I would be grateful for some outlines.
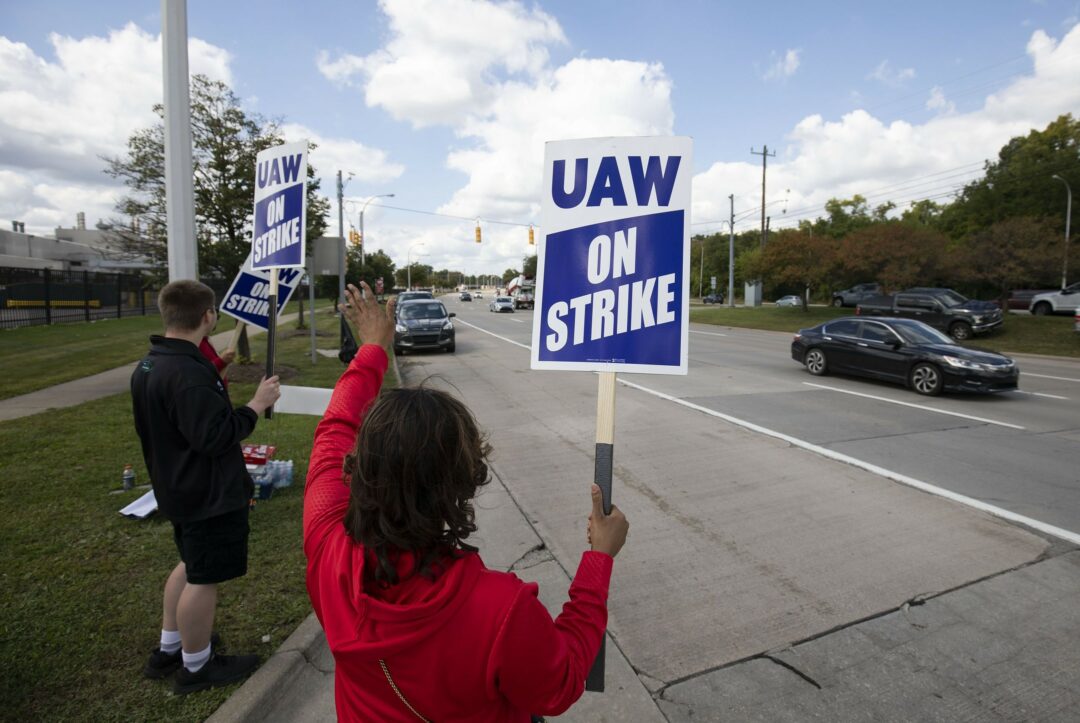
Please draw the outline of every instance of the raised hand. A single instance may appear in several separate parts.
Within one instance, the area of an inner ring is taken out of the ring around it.
[[[339,305],[339,309],[352,324],[361,343],[372,343],[387,348],[393,343],[395,321],[396,297],[388,301],[385,307],[380,306],[375,296],[366,282],[360,281],[360,289],[351,284],[347,285],[346,292],[347,304]]]

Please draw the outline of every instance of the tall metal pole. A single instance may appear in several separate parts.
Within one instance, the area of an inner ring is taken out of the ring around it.
[[[1068,256],[1070,241],[1071,206],[1072,196],[1071,187],[1066,180],[1056,174],[1051,177],[1060,181],[1066,186],[1067,192],[1067,205],[1065,229],[1065,247],[1061,286],[1063,291],[1068,284],[1067,281]]]
[[[729,197],[730,204],[729,239],[729,275],[728,294],[729,308],[734,308],[734,233],[733,224],[734,220],[733,197],[733,193]]]
[[[364,213],[367,204],[365,203],[363,208],[361,209],[359,217],[360,244],[361,250],[361,267],[365,267],[366,245],[366,238],[364,234]]]
[[[193,190],[192,138],[190,120],[190,99],[188,69],[188,40],[186,10],[186,0],[161,0],[163,64],[164,135],[168,268],[170,281],[182,279],[198,279],[198,267]]]
[[[344,303],[345,298],[344,294],[345,288],[346,256],[346,245],[343,227],[343,188],[342,173],[339,169],[337,173],[337,195],[339,210],[338,214],[340,246],[339,261],[340,265],[339,270],[339,292],[338,299],[339,303]]]

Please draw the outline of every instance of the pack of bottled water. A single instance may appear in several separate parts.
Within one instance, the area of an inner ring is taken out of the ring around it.
[[[266,481],[276,489],[291,486],[293,479],[293,460],[278,461],[270,460],[265,463]]]

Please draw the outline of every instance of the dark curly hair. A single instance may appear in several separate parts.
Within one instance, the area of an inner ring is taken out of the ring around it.
[[[345,474],[351,490],[349,505],[344,521],[347,534],[375,556],[375,581],[387,586],[399,582],[395,559],[398,551],[411,551],[415,558],[414,571],[434,579],[440,570],[440,561],[461,551],[477,551],[464,540],[477,529],[472,501],[480,487],[490,481],[486,462],[490,447],[467,406],[445,391],[424,387],[390,389],[379,395],[366,414],[353,453],[345,459]]]

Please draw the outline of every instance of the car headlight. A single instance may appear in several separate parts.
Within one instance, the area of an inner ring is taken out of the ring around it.
[[[453,323],[449,320],[444,323],[444,324],[442,328],[443,331],[450,331],[454,329]]]
[[[395,326],[395,331],[398,333],[405,333],[409,330],[406,326],[398,322]]]
[[[973,370],[983,370],[986,368],[983,364],[952,356],[944,356],[943,358],[951,367]]]

